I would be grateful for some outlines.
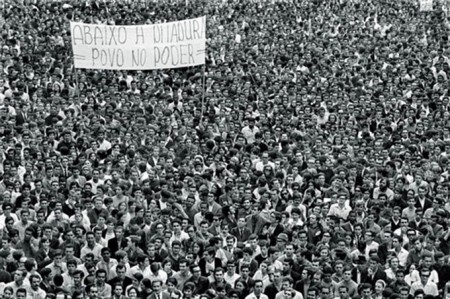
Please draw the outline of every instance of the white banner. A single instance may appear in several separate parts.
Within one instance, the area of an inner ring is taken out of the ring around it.
[[[433,0],[419,0],[420,10],[421,11],[432,11],[433,9]]]
[[[149,25],[115,26],[88,24],[71,22],[71,35],[75,67],[86,69],[111,69],[142,70],[178,68],[205,64],[206,46],[206,17],[173,22]]]

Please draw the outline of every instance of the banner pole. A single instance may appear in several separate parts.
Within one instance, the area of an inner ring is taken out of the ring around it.
[[[75,66],[75,60],[74,62],[75,79],[76,88],[75,86],[75,94],[76,92],[75,96],[76,96],[79,103],[80,100],[80,93],[78,77],[78,72],[76,67]]]
[[[203,120],[204,112],[204,108],[205,90],[205,66],[203,66],[202,69],[202,93],[201,110],[201,121]]]

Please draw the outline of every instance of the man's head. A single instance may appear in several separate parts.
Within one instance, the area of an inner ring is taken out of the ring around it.
[[[423,246],[423,238],[421,237],[416,237],[415,239],[414,237],[412,244],[414,245],[414,249],[417,251],[421,251]]]
[[[383,235],[384,242],[387,243],[391,243],[392,239],[392,232],[390,231],[385,231]]]
[[[94,299],[98,298],[99,292],[97,285],[91,284],[87,286],[86,287],[86,293],[88,294],[89,298]]]
[[[201,275],[201,271],[200,267],[196,264],[192,264],[190,267],[191,272],[194,278],[198,279]]]
[[[185,274],[187,274],[189,272],[188,261],[185,259],[181,259],[178,264],[179,264],[179,269],[180,273]]]
[[[366,230],[365,237],[365,241],[369,243],[373,241],[373,232],[369,230],[367,232]]]
[[[344,269],[343,276],[343,280],[346,281],[350,281],[352,277],[352,268],[348,266],[347,265]]]
[[[93,246],[95,245],[95,236],[94,232],[87,232],[86,235],[86,240],[88,245],[92,247]]]
[[[394,235],[392,238],[392,244],[395,249],[397,249],[401,248],[403,240],[402,239],[400,236]]]
[[[67,266],[68,272],[71,276],[75,272],[77,265],[77,263],[75,259],[71,259],[67,261]]]
[[[214,278],[216,282],[222,282],[224,277],[224,272],[222,268],[219,267],[214,270]]]
[[[380,260],[377,256],[372,256],[371,258],[370,256],[369,263],[369,267],[372,271],[377,272],[375,271],[379,268],[378,267]]]
[[[21,270],[16,270],[14,273],[14,281],[19,284],[21,284],[24,279],[25,275],[25,272]]]
[[[323,285],[322,285],[320,289],[320,297],[324,299],[327,299],[332,298],[332,292],[329,286]],[[343,286],[343,291],[344,293],[348,293],[348,291],[347,287]],[[340,297],[341,295],[341,288],[339,288],[338,290]],[[344,296],[343,298],[345,298]]]
[[[284,277],[283,278],[281,284],[281,288],[284,290],[286,290],[292,287],[293,285],[293,281],[291,277],[290,276],[286,276]]]
[[[32,239],[34,231],[33,228],[29,227],[28,226],[25,230],[25,232],[24,241],[28,242]]]
[[[125,278],[126,271],[126,267],[122,264],[118,264],[116,268],[116,272],[117,276],[119,279],[120,280],[124,280]]]
[[[361,285],[361,294],[362,298],[368,299],[371,298],[372,290],[372,286],[370,284],[366,283],[365,283]]]
[[[26,209],[22,209],[20,215],[21,213],[21,218],[23,223],[27,223],[28,221],[29,215],[29,211]]]
[[[420,269],[420,278],[422,282],[422,284],[426,285],[430,276],[430,269],[425,267]]]
[[[340,286],[338,290],[339,291],[339,295],[341,299],[345,299],[349,298],[349,290],[347,286]]]
[[[84,272],[81,270],[77,269],[73,274],[73,279],[74,283],[76,286],[80,286],[82,282],[82,280],[84,277]]]
[[[156,293],[160,293],[162,289],[162,281],[157,279],[158,280],[153,280],[152,283],[152,290]]]
[[[123,287],[121,283],[116,283],[113,287],[113,292],[115,296],[120,296],[118,297],[122,296],[123,291]]]
[[[101,255],[104,261],[109,262],[111,255],[110,249],[106,247],[103,247],[101,251]]]
[[[16,298],[19,299],[25,299],[27,296],[27,290],[24,288],[19,288],[18,290],[17,288],[16,294]]]
[[[31,287],[34,290],[38,290],[39,288],[40,283],[41,281],[40,276],[36,274],[32,274],[29,279]]]
[[[318,296],[318,289],[315,287],[313,287],[308,289],[306,299],[316,299]]]
[[[402,287],[400,290],[400,298],[403,299],[408,299],[409,297],[409,287],[405,286],[406,287]]]
[[[97,284],[102,285],[104,284],[107,278],[107,273],[105,269],[98,269],[96,272],[96,276]]]
[[[260,296],[258,295],[262,294],[263,290],[263,281],[261,280],[255,280],[254,285],[254,291],[255,295]]]

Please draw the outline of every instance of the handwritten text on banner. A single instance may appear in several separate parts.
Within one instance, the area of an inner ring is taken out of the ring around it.
[[[175,68],[201,65],[205,63],[206,17],[199,18],[161,24],[132,26],[115,26],[88,24],[71,22],[71,34],[75,66],[77,68],[100,69],[122,69],[135,70]]]

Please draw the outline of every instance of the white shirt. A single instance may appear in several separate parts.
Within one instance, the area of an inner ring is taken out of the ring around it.
[[[47,223],[49,223],[56,219],[55,216],[54,211],[52,211],[49,215],[47,219]],[[69,216],[63,213],[61,215],[62,219],[60,220],[70,221],[70,220]]]
[[[410,285],[411,285],[416,282],[420,282],[420,274],[418,270],[413,270],[410,275]],[[435,283],[435,284],[439,283],[439,279],[438,274],[436,271],[437,270],[431,270],[429,280],[428,278],[428,282]]]
[[[399,265],[403,267],[407,266],[406,265],[407,259],[409,252],[405,249],[402,247],[401,246],[400,252],[397,253],[395,250],[395,253],[399,261]]]
[[[301,212],[304,219],[306,219],[307,218],[306,213],[307,215],[306,211],[306,207],[302,204],[300,204],[300,205],[296,207],[301,210],[299,211]],[[292,205],[290,205],[284,210],[287,212],[290,214],[291,214],[293,208],[296,208]]]
[[[295,292],[294,298],[293,296],[292,299],[303,299],[303,295],[300,292],[296,291]],[[277,293],[275,299],[281,299],[285,298],[284,291],[281,291]]]
[[[0,109],[3,108],[7,108],[8,112],[8,114],[10,114],[12,116],[16,116],[17,114],[15,109],[11,106],[5,107],[7,106],[2,105],[1,104]]]
[[[99,244],[95,244],[94,248],[92,249],[87,246],[88,245],[84,246],[81,250],[81,254],[80,256],[83,261],[87,253],[93,253],[95,258],[98,259],[100,259],[101,255],[101,249],[104,247]]]
[[[260,131],[258,127],[254,126],[253,128],[248,127],[250,126],[245,126],[241,131],[244,136],[246,139],[248,144],[252,144],[255,140],[255,134]]]
[[[253,293],[255,292],[252,292],[252,293],[245,297],[245,299],[265,299],[269,299],[267,295],[263,294],[260,295],[259,298]]]
[[[389,268],[385,270],[385,272],[388,278],[392,280],[395,280],[396,278],[395,273],[396,272],[391,269],[393,268]]]
[[[5,214],[1,214],[3,215],[0,215],[0,228],[1,230],[5,228],[5,221],[6,217]],[[13,219],[15,224],[18,220],[19,222],[19,219],[17,215],[13,213],[10,213],[10,215]]]
[[[188,234],[186,232],[182,231],[181,231],[179,236],[176,236],[174,233],[170,239],[169,243],[172,244],[174,240],[175,241],[178,241],[183,242],[184,240],[188,240],[190,238]]]
[[[423,289],[426,296],[427,295],[438,296],[439,294],[437,286],[435,283],[429,282],[428,281],[426,285],[423,285],[421,281],[416,281],[418,282],[413,283],[410,290],[410,294],[413,295],[414,295],[415,291],[419,289]]]
[[[131,267],[130,272],[132,276],[131,277],[136,273],[140,273],[142,274],[144,278],[150,278],[151,272],[150,267],[148,266],[143,269],[145,270],[141,270],[138,265]],[[164,284],[164,281],[163,282]]]
[[[108,141],[104,139],[99,145],[98,148],[98,150],[102,150],[107,151],[111,149],[112,147],[111,143]]]
[[[150,271],[150,272],[149,276],[144,275],[144,278],[149,278],[150,280],[151,281],[160,280],[165,284],[168,278],[168,276],[166,272],[162,270],[158,270],[158,273],[156,275],[154,274]]]
[[[353,209],[345,204],[343,208],[340,207],[338,203],[337,203],[330,205],[330,211],[329,209],[328,215],[333,215],[343,219],[346,220],[350,211]]]
[[[370,256],[369,254],[372,249],[378,250],[379,246],[378,242],[372,241],[370,245],[366,244],[365,253],[366,257],[369,258]]]
[[[27,299],[45,299],[46,297],[46,292],[40,288],[39,287],[37,291],[33,290],[31,287],[27,289]]]
[[[90,180],[85,183],[90,183],[92,187],[91,192],[92,190],[92,193],[96,194],[97,192],[97,187],[104,184],[104,181],[100,179],[99,178],[97,183],[92,179]]]
[[[117,265],[114,265],[110,270],[110,275],[111,279],[117,277],[117,271],[116,273]],[[132,277],[131,268],[129,264],[129,263],[124,264],[126,272],[125,275],[129,277]]]
[[[229,284],[232,286],[234,286],[236,281],[240,278],[240,275],[236,273],[235,273],[231,276],[227,273],[229,272],[225,272],[224,276],[224,280]]]
[[[257,162],[256,162],[255,166],[255,170],[259,171],[263,171],[265,166],[269,166],[273,169],[275,169],[275,164],[273,162],[269,161],[265,165],[263,161],[259,161]]]

